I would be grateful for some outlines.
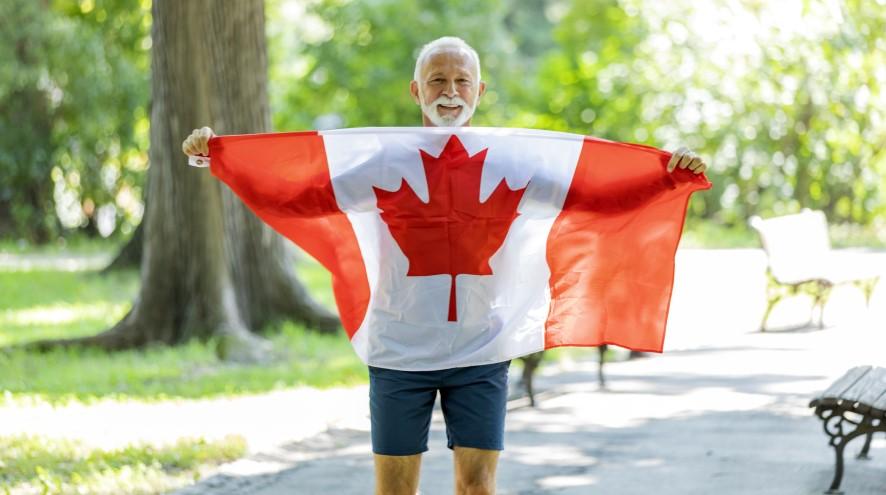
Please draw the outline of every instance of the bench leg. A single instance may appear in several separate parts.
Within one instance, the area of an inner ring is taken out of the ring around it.
[[[814,297],[813,310],[813,314],[817,306],[818,307],[819,315],[818,328],[824,328],[823,318],[825,307],[830,295],[832,287],[831,284],[824,282],[816,282],[816,289]]]
[[[860,422],[846,417],[846,411],[827,408],[818,408],[815,414],[823,420],[823,427],[825,432],[830,438],[829,444],[834,447],[835,457],[835,473],[829,489],[825,493],[829,495],[842,494],[839,488],[842,480],[844,469],[844,451],[847,444],[857,437],[863,435],[871,436],[875,428],[871,418],[863,418]],[[869,446],[866,445],[862,452]]]
[[[843,454],[846,443],[846,441],[844,441],[834,445],[836,457],[835,472],[830,488],[824,493],[830,495],[838,495],[844,493],[839,488],[842,480],[844,468],[844,463]]]
[[[766,331],[766,324],[771,313],[776,304],[781,300],[781,296],[771,297],[767,297],[767,306],[763,316],[760,328],[761,333]]]
[[[519,385],[524,388],[529,399],[530,407],[535,407],[536,403],[533,384],[533,377],[543,358],[543,352],[538,352],[523,357],[522,360],[524,365]]]
[[[873,436],[873,432],[867,433],[865,443],[861,451],[857,456],[857,459],[864,460],[869,460],[870,456],[868,455]]]
[[[599,386],[602,390],[606,388],[606,384],[604,372],[605,356],[608,349],[608,344],[603,344],[598,347],[599,358],[598,371],[598,378]]]
[[[870,279],[855,281],[854,284],[857,287],[861,289],[864,295],[867,307],[871,306],[870,305],[870,300],[874,290],[875,289],[880,277],[875,277]]]

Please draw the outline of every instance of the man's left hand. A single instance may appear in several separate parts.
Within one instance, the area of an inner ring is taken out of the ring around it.
[[[667,166],[667,171],[671,172],[677,168],[689,169],[696,174],[701,174],[707,169],[707,165],[702,158],[687,148],[685,147],[679,147],[673,154]]]

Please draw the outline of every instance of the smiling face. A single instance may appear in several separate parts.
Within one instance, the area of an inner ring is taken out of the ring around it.
[[[485,91],[485,83],[479,81],[478,64],[469,53],[463,50],[447,49],[432,53],[426,59],[419,72],[419,80],[411,81],[410,90],[415,102],[421,106],[424,126],[459,126],[468,125],[478,102]]]

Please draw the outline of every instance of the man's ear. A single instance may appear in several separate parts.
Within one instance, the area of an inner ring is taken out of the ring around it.
[[[486,84],[484,81],[480,81],[479,86],[478,99],[484,95],[486,91]]]
[[[410,93],[412,97],[412,98],[417,105],[421,106],[421,103],[418,90],[418,85],[417,81],[413,80],[410,84]]]

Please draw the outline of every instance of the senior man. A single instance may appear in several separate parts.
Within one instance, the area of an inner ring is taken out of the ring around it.
[[[495,494],[497,462],[503,445],[509,361],[499,363],[431,371],[404,371],[369,366],[371,433],[376,475],[376,493],[386,495],[415,494],[418,488],[421,457],[426,450],[432,412],[438,391],[445,421],[448,447],[454,451],[455,485],[457,494]],[[421,107],[423,126],[469,126],[475,110],[486,89],[486,84],[481,80],[480,61],[476,51],[458,37],[443,37],[426,44],[419,53],[409,91],[416,104]],[[681,147],[673,155],[668,165],[669,173],[679,166],[701,174],[707,167],[700,157]],[[213,134],[209,127],[196,130],[184,142],[182,148],[186,155],[208,154],[208,140]]]

